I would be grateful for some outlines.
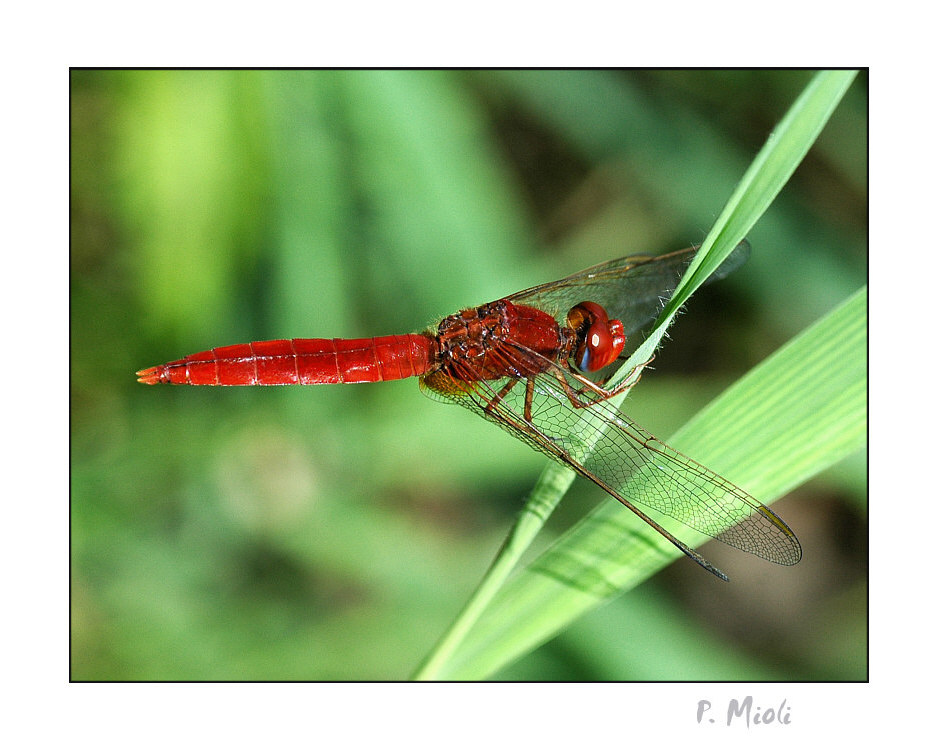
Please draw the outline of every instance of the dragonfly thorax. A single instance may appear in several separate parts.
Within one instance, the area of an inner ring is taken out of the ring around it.
[[[451,375],[465,381],[501,378],[522,378],[542,372],[553,358],[560,359],[567,348],[567,334],[549,314],[534,308],[514,304],[506,300],[500,300],[475,308],[465,309],[440,321],[437,332],[438,354],[441,367]]]

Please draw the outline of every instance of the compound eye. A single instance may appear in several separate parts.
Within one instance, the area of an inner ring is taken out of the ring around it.
[[[576,333],[578,343],[575,355],[575,364],[581,371],[590,372],[598,371],[616,360],[624,349],[625,339],[622,322],[615,320],[610,320],[605,310],[598,304],[588,300],[574,307],[568,316],[568,321]]]

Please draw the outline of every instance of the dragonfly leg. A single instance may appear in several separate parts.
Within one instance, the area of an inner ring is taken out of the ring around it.
[[[534,376],[529,376],[526,380],[526,386],[524,399],[523,412],[524,418],[528,424],[532,424],[532,410],[534,390]],[[501,388],[497,391],[495,395],[487,404],[484,408],[486,412],[493,412],[502,400],[514,387],[518,380],[517,378],[512,378]]]
[[[505,396],[510,392],[517,382],[518,378],[512,378],[505,384],[487,404],[484,408],[486,412],[493,412]],[[528,400],[527,395],[526,397],[526,403]]]
[[[611,388],[607,389],[579,374],[572,374],[583,385],[580,389],[576,389],[569,384],[562,371],[556,369],[552,372],[564,391],[574,408],[580,409],[606,400],[624,392],[636,385],[640,380],[643,368],[649,364],[654,359],[654,355],[631,373],[637,372],[637,376],[633,379],[629,376],[619,384]],[[595,397],[583,396],[587,392]]]
[[[534,389],[534,376],[529,376],[526,380],[526,386],[524,402],[524,417],[527,423],[532,424],[532,409]]]

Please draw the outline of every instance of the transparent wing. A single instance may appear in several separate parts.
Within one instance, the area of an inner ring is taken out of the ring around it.
[[[778,564],[793,565],[801,559],[801,547],[795,535],[777,515],[732,483],[670,447],[603,402],[580,408],[573,407],[560,380],[548,372],[533,378],[533,393],[530,404],[530,421],[526,419],[526,381],[510,380],[463,382],[438,372],[422,378],[422,387],[446,401],[456,402],[497,424],[536,449],[597,483],[617,499],[659,512],[698,531],[744,551]],[[581,388],[573,372],[556,366],[559,376],[575,388]],[[580,437],[588,434],[599,436],[592,447]],[[578,392],[581,399],[595,399],[584,390]]]
[[[612,318],[622,321],[627,339],[625,353],[632,353],[641,342],[640,331],[653,321],[671,295],[695,255],[694,247],[659,256],[631,256],[606,262],[553,282],[542,284],[508,296],[509,300],[541,309],[552,315],[560,322],[564,322],[570,309],[582,301],[590,300],[600,304]],[[748,241],[742,241],[708,281],[722,278],[741,266],[748,258],[750,251]]]

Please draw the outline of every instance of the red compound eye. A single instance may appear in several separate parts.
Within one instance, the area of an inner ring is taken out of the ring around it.
[[[624,350],[625,340],[622,323],[618,320],[610,320],[605,310],[598,304],[588,300],[575,306],[568,315],[568,322],[576,333],[578,342],[575,353],[575,363],[580,370],[588,372],[598,371],[616,360]]]

